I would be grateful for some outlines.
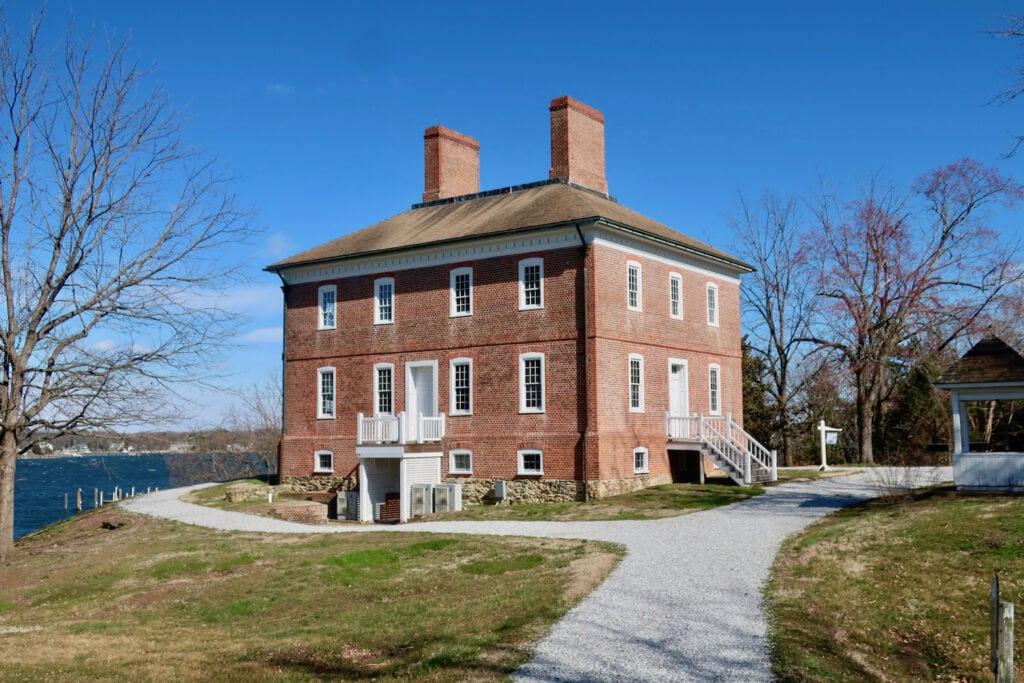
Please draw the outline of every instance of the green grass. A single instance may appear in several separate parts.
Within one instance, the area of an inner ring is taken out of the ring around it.
[[[0,681],[58,680],[299,681],[323,679],[397,681],[505,680],[552,624],[599,583],[621,557],[621,549],[601,543],[572,540],[372,533],[320,536],[225,533],[133,515],[105,507],[19,541],[13,563],[0,569]],[[100,528],[103,522],[126,523],[113,530]]]
[[[773,669],[779,681],[944,680],[992,680],[987,670],[989,653],[989,590],[993,571],[1000,571],[1004,600],[1019,603],[1024,585],[1024,497],[959,493],[948,487],[922,492],[904,501],[876,501],[844,510],[820,521],[786,542],[774,567],[766,595],[772,622]],[[1018,629],[1016,640],[1018,652],[1024,641]]]

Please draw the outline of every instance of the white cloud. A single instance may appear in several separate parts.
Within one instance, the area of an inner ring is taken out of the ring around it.
[[[297,248],[293,242],[282,232],[275,232],[269,235],[263,248],[259,252],[261,256],[274,260],[279,260],[296,252]]]
[[[281,326],[271,327],[258,328],[250,331],[241,336],[240,340],[244,342],[263,343],[281,343],[283,336],[283,331]]]
[[[115,341],[108,339],[102,339],[104,340],[99,340],[93,343],[89,346],[89,351],[96,353],[106,353],[115,350],[118,345]]]
[[[265,89],[266,93],[272,95],[289,95],[294,93],[294,88],[290,85],[279,82],[275,82],[266,86]]]

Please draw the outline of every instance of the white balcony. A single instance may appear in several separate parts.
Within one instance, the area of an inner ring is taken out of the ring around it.
[[[397,415],[383,415],[366,417],[361,413],[357,414],[357,445],[370,444],[400,444],[429,443],[441,441],[445,433],[445,414],[430,416],[421,414],[409,415],[402,412]]]

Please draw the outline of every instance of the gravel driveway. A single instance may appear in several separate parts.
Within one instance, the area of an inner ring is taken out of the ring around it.
[[[765,494],[732,505],[677,517],[648,521],[569,522],[433,522],[394,526],[309,526],[182,503],[177,497],[194,487],[157,492],[120,503],[127,510],[217,529],[287,533],[321,533],[391,531],[462,533],[591,539],[620,543],[627,548],[626,557],[603,583],[554,627],[550,635],[539,643],[534,658],[515,673],[516,680],[546,682],[593,681],[771,681],[764,613],[761,606],[762,588],[779,547],[786,537],[836,509],[879,495],[886,483],[920,486],[951,479],[950,467],[911,471],[879,469],[844,477],[768,488]]]

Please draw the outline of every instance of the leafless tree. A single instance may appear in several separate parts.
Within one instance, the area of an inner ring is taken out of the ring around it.
[[[1013,39],[1020,43],[1024,43],[1024,15],[1014,15],[1006,18],[1007,24],[1004,28],[989,31],[990,34],[1001,37]],[[1014,81],[1012,85],[994,97],[993,102],[1000,104],[1005,104],[1014,100],[1024,92],[1024,66],[1019,66],[1013,70]],[[1014,143],[1010,150],[1005,156],[1012,157],[1024,142],[1024,135],[1014,135]]]
[[[820,347],[839,355],[853,376],[856,407],[858,452],[863,463],[873,463],[873,427],[883,399],[891,389],[890,364],[914,347],[910,340],[930,338],[930,352],[939,352],[966,332],[998,297],[1020,278],[1017,247],[1004,241],[984,223],[984,209],[993,203],[1014,201],[1024,197],[1024,187],[971,160],[964,160],[939,169],[921,178],[908,194],[873,180],[859,199],[846,203],[824,196],[817,214],[819,224],[811,243],[817,271],[815,284],[823,303],[817,309],[821,313],[810,339]]]
[[[13,498],[16,459],[41,439],[96,428],[113,428],[168,416],[167,391],[180,381],[198,377],[230,335],[231,317],[217,307],[215,293],[238,273],[224,259],[228,246],[245,238],[250,218],[237,209],[227,181],[215,164],[181,142],[179,119],[160,90],[148,85],[148,74],[132,63],[125,41],[107,40],[103,46],[76,39],[71,31],[53,52],[40,44],[40,16],[22,36],[3,23],[0,41],[0,349],[3,363],[0,396],[0,564],[13,554]]]
[[[247,433],[252,441],[245,445],[248,452],[256,454],[267,471],[272,472],[276,471],[278,446],[282,431],[282,387],[279,373],[273,373],[262,381],[256,382],[238,392],[239,405],[228,414],[228,427],[236,432]]]
[[[736,253],[755,267],[756,271],[744,279],[741,295],[744,307],[754,322],[748,331],[752,351],[764,359],[769,380],[767,389],[775,414],[774,421],[786,466],[793,465],[792,418],[794,399],[801,390],[806,376],[793,371],[801,359],[808,335],[813,297],[807,270],[807,254],[803,244],[804,221],[799,201],[767,195],[755,205],[741,197],[739,213],[730,220],[737,239]]]

